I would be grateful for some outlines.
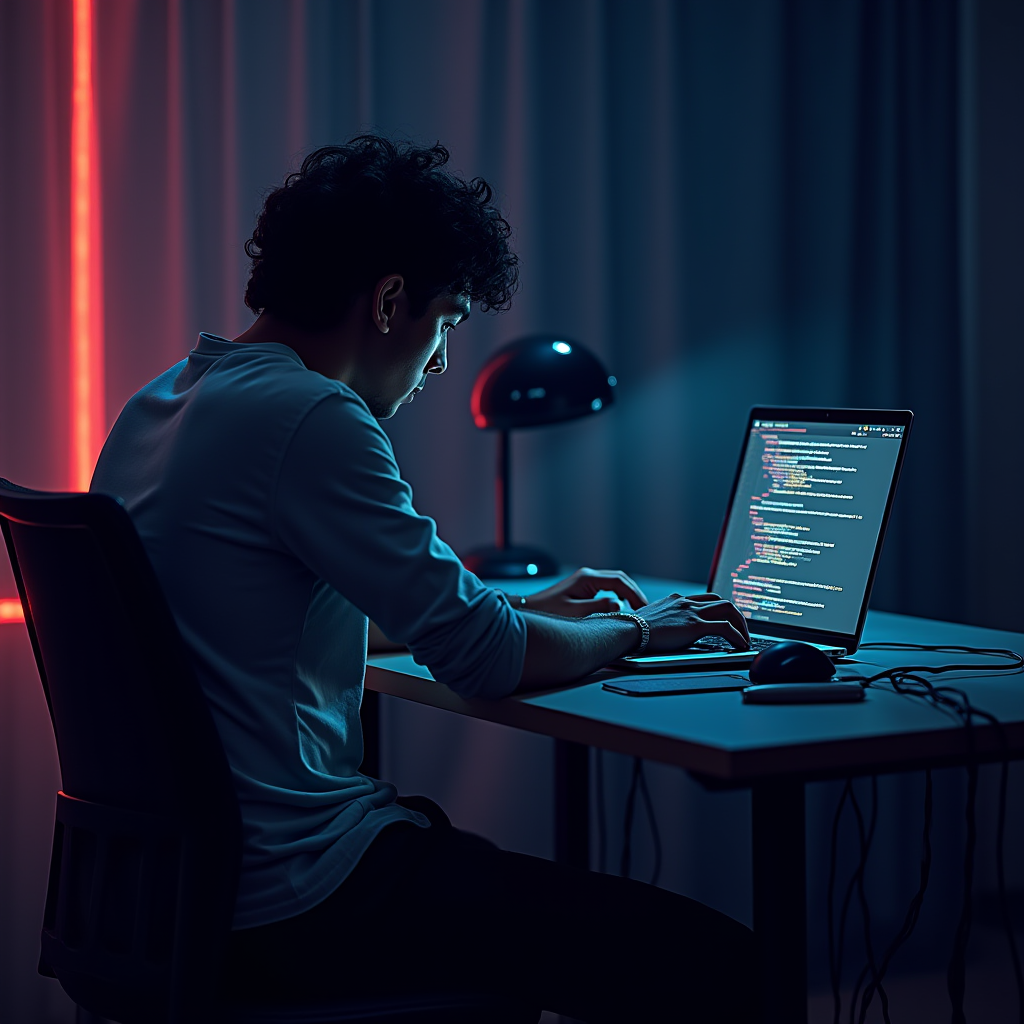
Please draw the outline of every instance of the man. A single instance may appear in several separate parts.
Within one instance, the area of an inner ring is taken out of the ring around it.
[[[747,646],[746,623],[734,607],[712,595],[648,602],[628,576],[583,570],[539,595],[511,601],[467,572],[427,518],[417,514],[379,421],[390,417],[447,366],[447,339],[477,302],[484,311],[507,309],[518,280],[508,227],[483,180],[465,182],[443,170],[449,154],[368,135],[317,151],[267,199],[246,249],[253,262],[245,300],[258,319],[233,342],[203,333],[192,353],[131,398],[111,432],[97,465],[92,489],[122,496],[137,526],[194,661],[233,771],[243,820],[242,870],[228,972],[234,983],[263,998],[430,987],[480,988],[526,1009],[528,1020],[545,1007],[594,1021],[677,1019],[686,1006],[701,1020],[749,1020],[751,993],[733,979],[751,950],[748,930],[704,907],[651,887],[508,853],[451,826],[438,806],[358,773],[363,754],[359,715],[369,622],[389,641],[405,645],[441,681],[462,695],[488,697],[574,680],[645,643],[651,652],[678,648],[710,632]],[[595,595],[610,590],[639,613],[593,617],[616,605]]]

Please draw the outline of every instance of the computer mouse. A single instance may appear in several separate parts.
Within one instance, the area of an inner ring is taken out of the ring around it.
[[[836,671],[835,666],[825,653],[810,644],[797,641],[781,641],[758,653],[750,665],[749,678],[752,684],[772,684],[798,682],[815,683],[831,681]]]

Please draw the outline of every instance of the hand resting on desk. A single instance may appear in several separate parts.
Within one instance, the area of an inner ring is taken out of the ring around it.
[[[648,604],[648,600],[635,582],[622,571],[581,568],[568,577],[545,589],[522,598],[510,594],[510,600],[515,607],[521,601],[525,601],[524,610],[577,618],[597,613],[618,612],[623,601],[633,608],[638,609]],[[597,596],[603,592],[615,593],[616,598]]]

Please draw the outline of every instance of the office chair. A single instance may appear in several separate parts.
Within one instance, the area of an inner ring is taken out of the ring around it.
[[[131,519],[116,498],[97,494],[57,494],[28,490],[0,478],[0,526],[8,549],[56,740],[62,786],[57,796],[51,861],[41,936],[40,973],[56,978],[83,1013],[125,1024],[444,1024],[536,1021],[538,1013],[499,1005],[477,994],[444,993],[340,999],[324,1005],[252,1006],[228,1002],[220,991],[220,969],[232,919],[241,855],[241,822],[230,771],[217,731],[173,618]]]

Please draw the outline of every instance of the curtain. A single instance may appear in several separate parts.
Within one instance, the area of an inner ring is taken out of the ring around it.
[[[736,462],[746,408],[755,403],[912,407],[918,416],[875,591],[875,607],[1020,630],[1024,621],[1018,517],[1023,459],[1018,394],[1024,363],[1024,169],[1021,5],[1007,0],[345,0],[106,0],[96,3],[93,46],[100,175],[106,424],[140,386],[187,353],[200,329],[233,336],[250,322],[241,300],[247,267],[242,248],[262,199],[313,147],[372,128],[450,147],[454,169],[485,176],[498,190],[522,258],[522,287],[510,314],[474,317],[453,335],[447,376],[386,425],[418,503],[458,551],[491,539],[494,439],[473,429],[467,405],[473,376],[497,344],[533,331],[558,331],[591,347],[620,381],[615,405],[597,417],[513,438],[513,530],[518,540],[545,545],[567,566],[589,564],[703,582]],[[34,487],[68,487],[71,0],[4,0],[0,5],[0,474]],[[22,625],[0,625],[0,811],[9,840],[0,845],[0,1019],[67,1020],[50,986],[32,977],[57,767]],[[548,744],[389,705],[390,768],[441,799],[460,823],[536,853],[549,851]],[[656,772],[656,797],[686,822],[667,836],[670,883],[744,916],[750,895],[721,864],[744,861],[743,795],[707,795],[677,773]],[[0,569],[0,599],[15,594],[6,563]],[[627,768],[610,759],[612,800]]]

